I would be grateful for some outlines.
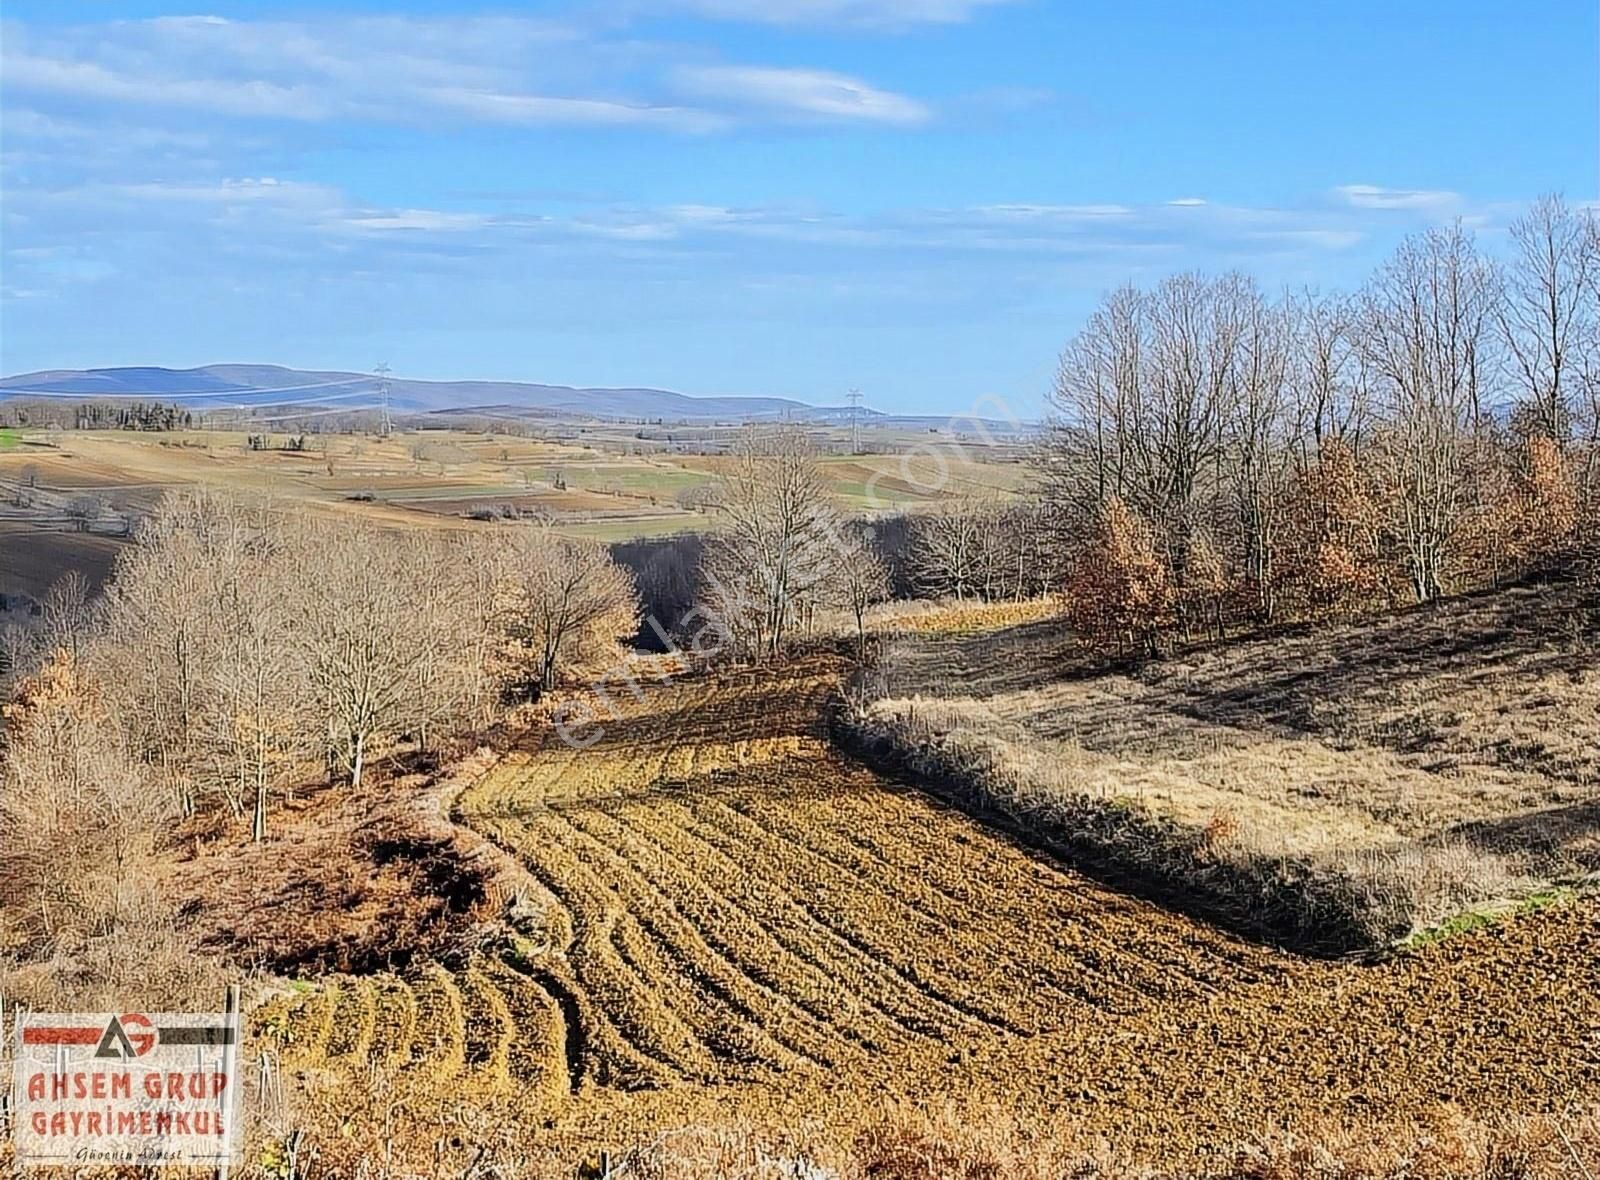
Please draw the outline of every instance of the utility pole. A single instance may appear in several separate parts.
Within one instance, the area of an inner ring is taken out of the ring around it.
[[[851,445],[851,451],[853,455],[860,453],[859,433],[859,412],[863,394],[858,388],[851,388],[848,392],[848,398],[850,405]]]
[[[380,403],[380,437],[385,438],[390,436],[392,425],[390,416],[389,395],[389,383],[388,378],[391,371],[386,362],[382,362],[375,367],[374,372],[378,378]]]

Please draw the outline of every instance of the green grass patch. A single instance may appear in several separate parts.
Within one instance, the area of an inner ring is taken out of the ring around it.
[[[1414,952],[1492,925],[1509,917],[1534,913],[1567,903],[1577,896],[1579,890],[1566,886],[1554,886],[1514,900],[1500,902],[1464,911],[1437,925],[1418,932],[1401,942],[1395,950],[1403,953]]]
[[[588,521],[556,520],[554,526],[557,532],[572,536],[607,542],[662,536],[694,531],[713,531],[717,524],[715,516],[683,515],[665,515],[658,517],[639,517]]]
[[[551,479],[558,473],[564,478],[569,488],[589,490],[618,490],[638,495],[670,496],[686,488],[711,482],[711,476],[673,466],[660,466],[653,464],[637,463],[628,465],[592,465],[576,464],[550,468],[548,474]]]
[[[0,451],[5,451],[15,449],[21,445],[20,432],[14,428],[0,428]]]

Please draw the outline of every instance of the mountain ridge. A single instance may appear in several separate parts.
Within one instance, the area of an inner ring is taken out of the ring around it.
[[[266,364],[220,363],[185,369],[145,366],[42,370],[0,378],[0,398],[159,398],[198,408],[242,408],[315,404],[331,413],[346,405],[353,411],[377,407],[380,376],[343,370],[300,369]],[[579,415],[603,419],[733,420],[836,418],[849,415],[849,407],[818,406],[788,398],[765,396],[697,396],[651,387],[583,387],[516,381],[476,380],[439,381],[388,377],[389,403],[395,412],[467,412],[481,406]],[[862,409],[863,416],[876,416],[874,411]]]

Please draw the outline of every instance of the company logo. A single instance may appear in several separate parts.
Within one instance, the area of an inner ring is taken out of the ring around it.
[[[149,1016],[139,1013],[126,1013],[112,1016],[104,1025],[68,1024],[24,1027],[22,1031],[23,1046],[95,1046],[93,1058],[129,1060],[144,1057],[158,1046],[227,1046],[235,1043],[235,1030],[227,1025],[207,1026],[177,1025],[158,1026]]]
[[[12,1088],[15,1159],[21,1165],[222,1165],[236,1160],[241,1139],[237,1124],[241,1112],[237,1054],[242,1034],[238,1006],[232,997],[224,1013],[150,1013],[54,1014],[23,1012],[17,1018]]]

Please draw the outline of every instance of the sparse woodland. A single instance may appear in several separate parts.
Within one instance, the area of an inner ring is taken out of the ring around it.
[[[896,584],[919,597],[998,601],[1060,595],[1075,634],[1104,655],[1158,654],[1173,641],[1216,637],[1285,619],[1343,617],[1420,602],[1590,560],[1600,493],[1600,230],[1593,215],[1546,197],[1512,225],[1507,249],[1492,258],[1459,224],[1407,239],[1363,289],[1349,296],[1302,292],[1270,297],[1245,275],[1175,275],[1148,291],[1126,286],[1111,293],[1062,353],[1051,400],[1054,414],[1037,450],[1035,491],[1019,498],[961,495],[906,519],[892,547],[844,527],[801,430],[749,431],[718,489],[722,526],[698,565],[699,629],[747,654],[774,659],[825,610],[852,604],[849,570],[864,542],[886,568],[870,578],[874,603]]]
[[[1448,592],[1491,584],[1570,557],[1592,534],[1600,429],[1600,235],[1592,216],[1549,197],[1514,223],[1507,256],[1491,260],[1460,225],[1408,239],[1363,290],[1348,298],[1305,293],[1271,300],[1243,276],[1176,276],[1149,292],[1126,288],[1112,293],[1062,355],[1054,397],[1058,416],[1044,451],[1045,493],[1061,538],[1062,584],[1074,623],[1111,649],[1156,648],[1163,634],[1221,634],[1230,627],[1437,599]]]
[[[304,783],[328,782],[360,787],[375,758],[402,750],[427,751],[442,735],[483,727],[507,707],[606,666],[639,624],[632,583],[600,547],[530,526],[513,537],[403,533],[291,515],[271,503],[199,491],[170,494],[143,523],[102,598],[90,604],[80,584],[68,582],[51,594],[34,640],[13,654],[24,670],[8,715],[0,776],[0,951],[69,956],[151,914],[141,865],[177,822],[207,813],[250,821],[255,840],[268,835],[275,803]]]
[[[679,627],[690,632],[696,650],[739,653],[761,659],[777,658],[811,625],[818,612],[831,608],[849,613],[859,643],[863,641],[866,608],[889,597],[888,572],[862,528],[846,519],[830,498],[814,452],[803,431],[788,426],[774,430],[747,429],[721,482],[722,528],[707,541],[699,570],[700,604]]]
[[[1177,275],[1146,291],[1126,286],[1110,294],[1062,353],[1052,399],[1055,414],[1038,456],[1039,488],[1033,500],[1007,503],[963,499],[946,510],[912,518],[907,566],[918,594],[995,599],[1060,592],[1075,630],[1107,654],[1154,653],[1173,637],[1201,638],[1284,619],[1344,615],[1432,599],[1579,559],[1592,543],[1600,481],[1600,231],[1592,214],[1546,197],[1513,224],[1505,249],[1492,258],[1461,225],[1437,229],[1407,240],[1361,291],[1345,296],[1302,292],[1270,297],[1246,276]]]

